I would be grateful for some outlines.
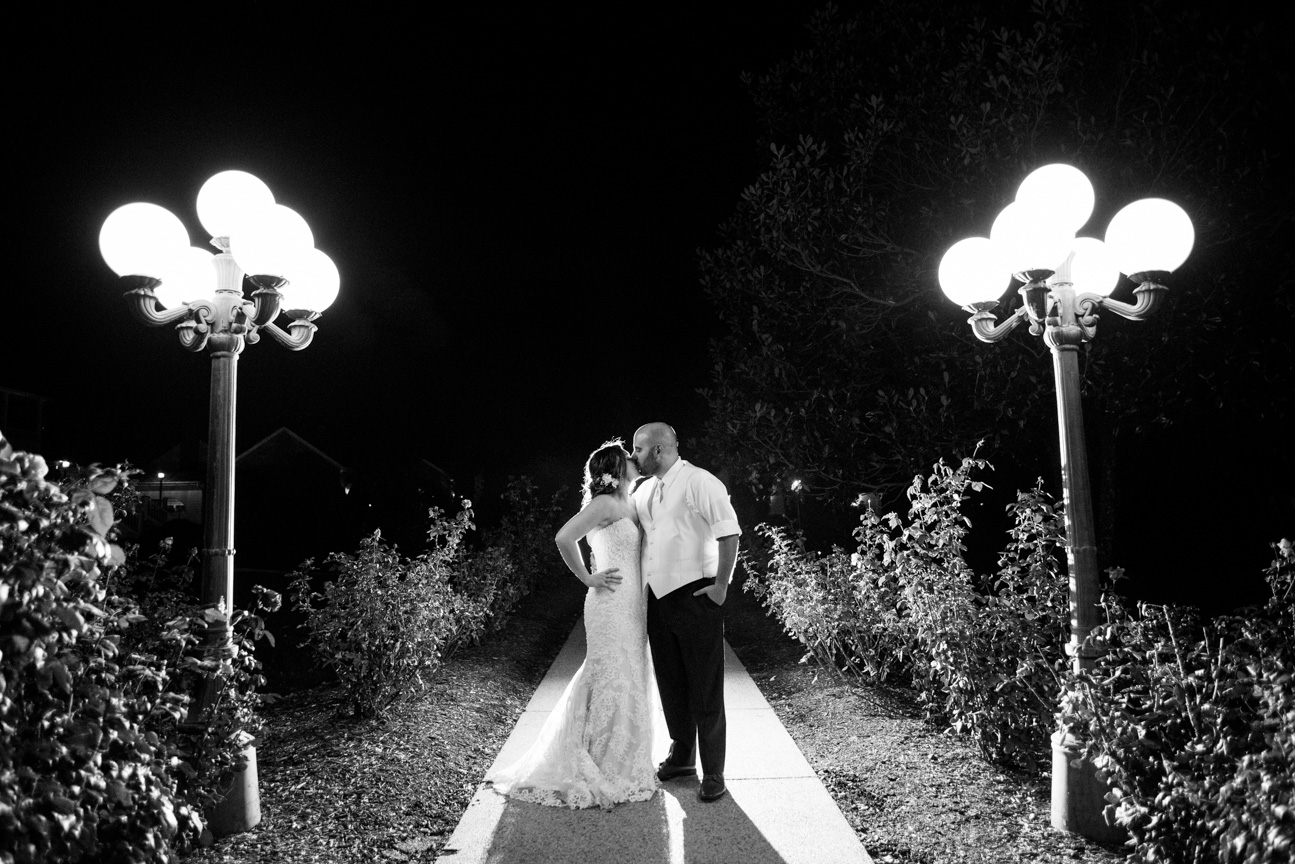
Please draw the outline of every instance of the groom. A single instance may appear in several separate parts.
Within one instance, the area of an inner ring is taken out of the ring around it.
[[[698,798],[709,803],[726,794],[724,776],[726,722],[723,697],[723,605],[736,561],[740,528],[724,484],[710,473],[679,458],[676,433],[667,423],[650,423],[639,428],[634,435],[632,458],[645,478],[633,495],[643,532],[642,574],[647,587],[647,631],[664,714],[672,742],[669,754],[656,771],[660,781],[696,774],[695,744],[704,770]]]

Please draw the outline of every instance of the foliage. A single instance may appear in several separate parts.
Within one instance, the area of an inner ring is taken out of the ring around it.
[[[493,588],[472,595],[456,589],[451,581],[467,559],[463,539],[473,527],[470,500],[456,516],[445,518],[437,507],[429,510],[428,550],[410,559],[382,541],[380,529],[362,541],[356,553],[330,553],[322,567],[333,576],[317,591],[311,589],[313,562],[308,560],[294,573],[290,588],[294,608],[306,615],[307,642],[315,647],[320,663],[335,669],[341,682],[345,707],[360,717],[381,716],[395,701],[421,693],[447,653],[462,642],[474,639],[482,632],[494,594]]]
[[[541,500],[538,488],[529,477],[511,477],[504,493],[505,511],[499,526],[486,534],[484,551],[469,559],[467,574],[477,574],[462,583],[470,593],[484,593],[483,585],[488,581],[493,584],[493,598],[489,604],[488,628],[493,631],[501,628],[511,613],[544,575],[556,573],[559,559],[553,552],[553,538],[560,523],[561,502],[566,490],[561,488],[545,502]]]
[[[544,574],[553,571],[551,544],[562,491],[541,504],[537,487],[528,477],[511,478],[503,497],[508,507],[500,526],[489,533],[482,548],[474,551],[465,543],[468,532],[475,528],[470,500],[463,500],[461,513],[446,519],[437,507],[429,510],[428,550],[410,559],[382,540],[380,530],[362,542],[356,553],[332,553],[322,565],[335,576],[318,592],[311,589],[314,564],[307,560],[294,574],[291,589],[295,608],[306,613],[307,641],[314,645],[320,664],[333,668],[342,680],[346,708],[359,716],[382,716],[391,704],[421,692],[444,660],[461,644],[477,642],[485,633],[498,629]]]
[[[806,551],[803,535],[763,523],[756,527],[754,540],[743,548],[741,555],[749,577],[745,584],[778,618],[786,632],[796,637],[807,648],[802,663],[812,657],[825,667],[878,683],[899,680],[906,681],[911,668],[911,648],[899,623],[900,592],[898,584],[885,573],[861,566],[858,558],[837,547],[825,554]],[[864,519],[877,518],[869,512]]]
[[[166,670],[169,690],[190,695],[204,688],[209,696],[201,707],[190,703],[183,720],[170,729],[156,731],[174,737],[174,753],[190,768],[182,773],[181,790],[196,797],[203,810],[215,804],[233,772],[244,767],[246,745],[254,743],[264,725],[260,709],[278,698],[259,690],[265,683],[254,644],[262,638],[273,644],[274,638],[266,627],[265,614],[279,611],[281,595],[260,585],[252,585],[253,603],[250,609],[235,608],[228,614],[223,605],[200,604],[195,578],[196,550],[191,550],[188,562],[177,566],[167,563],[171,544],[169,537],[154,555],[141,561],[133,548],[127,566],[111,574],[107,588],[132,598],[143,619],[122,635],[122,653]]]
[[[1280,189],[1282,140],[1264,130],[1272,98],[1290,81],[1274,37],[1258,26],[1242,30],[1190,8],[1155,0],[1119,5],[1037,0],[1027,7],[962,0],[927,3],[881,0],[848,17],[829,5],[807,24],[811,47],[746,81],[755,104],[766,161],[721,229],[723,242],[700,255],[703,285],[725,328],[712,350],[707,449],[725,455],[728,469],[765,494],[799,477],[807,494],[845,502],[864,491],[898,492],[916,467],[982,439],[995,460],[1047,452],[1053,424],[1046,347],[1022,332],[990,349],[974,340],[962,314],[940,294],[935,276],[940,255],[960,237],[984,233],[1030,169],[1063,160],[1086,170],[1097,188],[1098,209],[1084,233],[1099,233],[1117,208],[1144,194],[1172,196],[1190,212],[1198,232],[1197,252],[1175,279],[1164,311],[1146,325],[1105,318],[1098,342],[1084,355],[1085,395],[1104,435],[1216,416],[1225,405],[1233,422],[1261,423],[1290,414],[1292,347],[1280,322],[1295,320],[1295,291],[1235,291],[1236,286],[1289,278],[1273,258],[1290,255],[1279,236],[1289,218]]]
[[[161,556],[142,564],[111,541],[116,513],[109,497],[126,504],[131,500],[128,468],[70,468],[62,485],[48,481],[46,463],[40,456],[16,452],[0,437],[0,738],[0,823],[13,861],[167,861],[204,832],[203,809],[219,797],[218,784],[236,764],[244,746],[243,730],[256,728],[255,662],[250,644],[264,629],[259,616],[236,612],[233,620],[237,658],[198,643],[201,626],[225,621],[225,613],[176,598],[168,610],[145,589],[160,577]],[[213,700],[201,726],[182,724],[193,685],[211,675]]]
[[[1133,610],[1113,595],[1106,600],[1109,622],[1098,634],[1109,649],[1091,673],[1072,681],[1063,712],[1063,723],[1085,743],[1085,752],[1112,786],[1110,814],[1129,830],[1138,855],[1149,861],[1211,861],[1267,864],[1290,861],[1295,847],[1295,640],[1295,544],[1283,539],[1266,574],[1271,596],[1264,608],[1204,621],[1191,609],[1141,604]]]
[[[762,525],[756,530],[769,546],[742,554],[750,575],[747,585],[821,663],[875,683],[894,679],[913,685],[929,717],[972,737],[991,761],[1037,769],[1046,763],[1054,702],[1065,660],[1062,649],[1067,619],[1066,592],[1056,553],[1062,542],[1060,515],[1040,486],[1020,494],[1010,509],[1014,523],[993,584],[981,584],[964,560],[966,534],[971,522],[961,513],[970,494],[984,488],[983,481],[972,479],[973,470],[989,467],[983,459],[966,458],[954,469],[939,461],[928,478],[915,477],[907,493],[911,503],[906,524],[895,512],[882,516],[867,509],[855,534],[857,549],[852,555],[837,547],[825,555],[812,552],[780,528]]]

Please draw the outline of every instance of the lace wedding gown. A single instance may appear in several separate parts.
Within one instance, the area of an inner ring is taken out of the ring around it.
[[[625,517],[587,536],[598,568],[618,567],[622,582],[612,591],[589,588],[584,605],[584,620],[587,636],[587,656],[546,721],[535,743],[520,760],[488,777],[499,793],[540,804],[576,809],[649,799],[658,787],[652,756],[653,703],[650,658],[647,644],[645,614],[646,597],[640,578],[639,529],[631,519]]]

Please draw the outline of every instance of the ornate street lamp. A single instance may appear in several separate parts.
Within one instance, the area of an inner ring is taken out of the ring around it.
[[[1066,650],[1078,672],[1092,669],[1101,649],[1088,641],[1089,634],[1099,623],[1099,590],[1094,522],[1080,399],[1078,349],[1095,337],[1099,311],[1104,309],[1131,320],[1142,320],[1153,312],[1165,290],[1170,273],[1186,260],[1195,238],[1190,220],[1180,207],[1163,199],[1143,199],[1127,206],[1114,216],[1103,240],[1075,235],[1090,218],[1094,202],[1093,186],[1079,169],[1057,163],[1036,170],[1022,182],[1016,198],[996,218],[989,237],[967,238],[951,246],[940,263],[939,280],[946,295],[973,315],[969,321],[975,335],[984,342],[998,342],[1027,319],[1032,335],[1041,335],[1052,351],[1056,385],[1069,576],[1070,637]],[[1089,763],[1078,760],[1078,743],[1060,731],[1053,735],[1052,827],[1096,839],[1114,839],[1122,833],[1103,819],[1105,789]],[[1000,323],[993,311],[1014,277],[1021,282],[1022,306]],[[1137,285],[1133,304],[1110,299],[1122,272]]]
[[[107,216],[100,233],[100,250],[106,263],[123,279],[133,314],[151,327],[174,322],[181,345],[194,353],[210,347],[212,361],[207,478],[204,496],[203,603],[233,608],[235,435],[237,359],[245,344],[258,342],[263,332],[293,351],[308,347],[316,329],[314,322],[336,297],[341,279],[331,259],[313,247],[313,236],[302,217],[276,202],[266,184],[242,171],[225,171],[210,178],[201,189],[196,202],[200,222],[211,235],[217,255],[189,245],[188,233],[178,218],[160,206],[144,203],[127,204]],[[247,766],[235,776],[233,786],[210,819],[213,832],[222,835],[249,830],[261,820],[254,747],[247,747]],[[194,699],[188,720],[197,721],[214,699],[215,681],[210,678]],[[231,636],[225,619],[208,628],[209,646],[228,651]],[[283,309],[290,320],[285,331],[273,323]],[[250,301],[243,294],[245,277],[253,289]]]

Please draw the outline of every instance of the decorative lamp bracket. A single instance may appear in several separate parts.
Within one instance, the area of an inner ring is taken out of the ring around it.
[[[1099,295],[1087,293],[1074,296],[1076,322],[1083,334],[1083,341],[1091,341],[1095,338],[1100,309],[1103,303],[1103,298]]]
[[[131,288],[123,295],[128,298],[131,310],[135,317],[150,326],[158,326],[184,318],[190,314],[189,307],[179,307],[168,309],[162,308],[153,290],[161,284],[161,280],[146,276],[131,275],[122,277],[122,282]]]
[[[295,319],[289,324],[287,332],[272,323],[266,324],[262,329],[278,342],[291,350],[297,351],[302,350],[309,345],[317,328],[313,321],[319,317],[320,313],[300,310],[290,310],[288,314]]]
[[[1000,323],[996,323],[996,317],[993,311],[998,306],[998,301],[982,301],[963,306],[965,310],[972,313],[972,317],[968,320],[976,337],[982,341],[990,343],[1000,341],[1016,328],[1024,318],[1023,308],[1019,308],[1010,316]]]
[[[1044,321],[1044,342],[1052,348],[1074,348],[1090,340],[1095,336],[1097,320],[1097,309],[1101,299],[1097,294],[1087,294],[1077,295],[1071,282],[1054,282],[1047,290],[1049,313]]]
[[[254,311],[248,314],[256,328],[263,326],[274,320],[278,315],[281,309],[282,297],[281,289],[287,284],[287,280],[280,277],[257,275],[248,278],[256,288],[252,293]]]
[[[261,340],[261,330],[292,351],[301,351],[310,344],[317,329],[313,322],[321,316],[319,312],[297,309],[285,309],[283,289],[288,283],[287,279],[273,275],[250,275],[245,273],[230,252],[229,237],[212,237],[210,242],[219,252],[212,257],[216,273],[215,296],[170,309],[162,308],[155,292],[162,281],[154,277],[135,275],[122,277],[122,283],[129,289],[125,294],[135,317],[152,327],[175,322],[182,347],[193,353],[209,348],[216,352],[240,353],[245,343],[255,344]],[[286,313],[292,320],[285,330],[273,323],[280,313]],[[253,287],[250,299],[243,296],[245,278]]]
[[[1130,279],[1141,284],[1134,290],[1136,302],[1132,304],[1105,298],[1100,302],[1103,307],[1125,318],[1132,320],[1142,320],[1150,316],[1158,305],[1161,297],[1168,289],[1165,283],[1169,274],[1163,271],[1150,271],[1150,272],[1131,274]]]
[[[1022,308],[1030,321],[1030,334],[1037,336],[1042,334],[1047,320],[1050,306],[1047,280],[1055,271],[1044,269],[1037,269],[1014,274],[1015,278],[1025,283],[1018,289],[1023,301]]]
[[[182,322],[176,327],[182,347],[191,352],[200,352],[205,348],[209,337],[209,332],[205,326],[199,331],[199,325],[190,317]]]

